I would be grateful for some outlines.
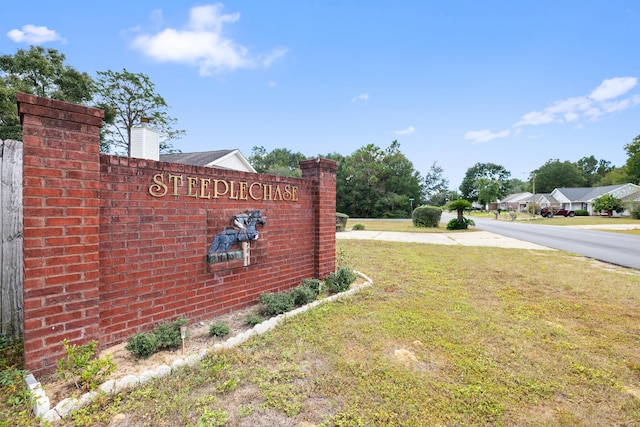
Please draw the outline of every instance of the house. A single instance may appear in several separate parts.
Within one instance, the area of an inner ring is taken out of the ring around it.
[[[509,195],[497,203],[497,209],[504,210],[524,212],[528,210],[531,203],[535,201],[535,205],[537,210],[544,207],[552,206],[558,203],[550,194],[539,193],[533,194],[529,192],[523,192]]]
[[[572,210],[584,210],[588,211],[590,216],[599,213],[593,211],[593,201],[598,198],[606,194],[610,194],[615,197],[623,200],[634,201],[640,200],[640,186],[631,183],[621,184],[597,187],[575,188],[557,188],[552,191],[551,195],[558,203],[551,206]]]
[[[245,157],[237,149],[220,150],[200,152],[184,153],[161,154],[159,159],[160,161],[185,164],[235,170],[247,172],[256,173],[256,171]]]

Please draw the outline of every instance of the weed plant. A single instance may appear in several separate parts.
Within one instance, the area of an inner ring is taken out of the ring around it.
[[[62,342],[67,354],[66,358],[58,359],[56,373],[62,380],[72,379],[77,388],[85,390],[92,390],[107,379],[109,375],[115,371],[116,366],[111,359],[111,354],[101,358],[95,356],[96,351],[97,341],[93,340],[86,344],[80,346],[70,344],[65,338]]]

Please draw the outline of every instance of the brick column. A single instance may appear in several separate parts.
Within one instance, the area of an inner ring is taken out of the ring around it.
[[[19,93],[17,99],[23,130],[23,182],[24,326],[25,368],[36,374],[49,372],[54,369],[57,360],[65,355],[61,340],[67,339],[74,344],[83,344],[93,339],[98,340],[99,310],[99,279],[100,175],[99,132],[104,112],[100,110]]]
[[[314,215],[316,224],[315,237],[315,261],[314,270],[317,278],[322,278],[329,273],[335,271],[336,263],[336,179],[337,163],[331,160],[319,158],[299,162],[303,178],[312,179],[315,184],[313,192]]]

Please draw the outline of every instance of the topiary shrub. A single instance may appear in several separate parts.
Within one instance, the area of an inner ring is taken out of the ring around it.
[[[575,210],[575,216],[589,216],[589,212],[586,210]]]
[[[457,218],[452,218],[447,224],[447,230],[455,230],[468,229],[469,226],[474,226],[475,222],[471,219],[463,218],[463,221],[459,221]]]
[[[139,358],[146,359],[158,351],[158,339],[156,335],[152,333],[137,333],[132,336],[125,347],[125,349],[134,355]]]
[[[413,225],[417,227],[429,227],[434,228],[438,227],[441,217],[442,213],[442,209],[438,207],[430,206],[420,206],[413,210],[412,219]]]
[[[361,223],[356,223],[352,228],[352,230],[363,230],[365,229],[365,225]]]
[[[339,232],[345,231],[347,223],[349,216],[345,214],[336,212],[336,231]]]
[[[347,267],[342,266],[334,273],[329,273],[325,278],[325,284],[330,292],[335,293],[346,291],[350,286],[357,278],[357,276],[353,270]]]
[[[230,332],[230,327],[227,325],[223,323],[212,323],[209,328],[209,334],[210,336],[221,337],[228,335]]]

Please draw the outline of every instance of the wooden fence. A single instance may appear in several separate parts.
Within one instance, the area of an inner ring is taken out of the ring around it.
[[[23,338],[23,287],[22,224],[23,220],[22,207],[22,142],[10,140],[4,141],[0,140],[0,212],[2,220],[0,226],[0,333],[9,335],[15,338]]]

